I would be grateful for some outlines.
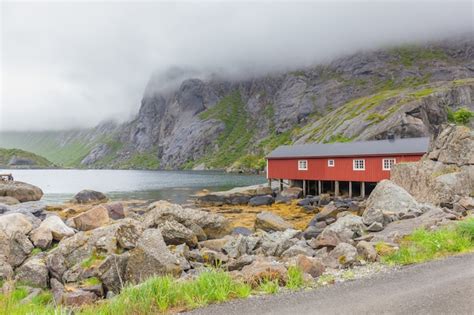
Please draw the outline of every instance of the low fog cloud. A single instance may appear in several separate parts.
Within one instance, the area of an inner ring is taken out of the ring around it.
[[[134,3],[90,2],[86,3],[74,2],[31,3],[19,2],[1,3],[1,73],[0,130],[26,130],[63,129],[93,126],[105,119],[125,120],[138,111],[140,100],[153,73],[160,79],[154,88],[167,88],[178,79],[188,75],[203,77],[215,72],[230,77],[256,75],[300,67],[321,62],[362,49],[372,49],[387,45],[444,38],[460,33],[473,32],[473,6],[471,1],[373,1],[368,2],[342,1],[297,3],[291,2],[234,2],[230,3],[210,2],[146,2]],[[164,80],[170,73],[175,80]]]

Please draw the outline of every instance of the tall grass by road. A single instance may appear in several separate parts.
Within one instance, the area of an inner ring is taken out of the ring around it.
[[[401,242],[399,250],[394,252],[388,253],[382,256],[382,261],[391,264],[399,264],[404,265],[423,262],[449,255],[470,251],[474,249],[474,217],[450,226],[433,231],[428,231],[424,229],[417,229],[414,233],[407,237]]]

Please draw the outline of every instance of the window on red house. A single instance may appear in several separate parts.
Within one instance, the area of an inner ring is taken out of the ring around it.
[[[298,163],[298,170],[307,170],[308,168],[307,160],[299,160]]]
[[[391,170],[392,167],[396,162],[395,158],[386,158],[384,159],[383,160],[383,170]]]
[[[353,162],[353,170],[365,170],[365,160],[361,159],[354,159]]]

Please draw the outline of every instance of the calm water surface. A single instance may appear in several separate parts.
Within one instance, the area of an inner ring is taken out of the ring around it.
[[[135,199],[153,200],[164,199],[182,203],[189,201],[189,196],[203,189],[208,189],[213,191],[229,189],[235,187],[265,183],[265,177],[256,175],[227,174],[223,172],[201,171],[149,171],[127,170],[54,170],[0,170],[0,173],[12,173],[15,179],[36,185],[42,189],[44,193],[43,200],[49,203],[57,203],[66,201],[71,199],[73,195],[83,189],[92,189],[106,193],[112,200]]]

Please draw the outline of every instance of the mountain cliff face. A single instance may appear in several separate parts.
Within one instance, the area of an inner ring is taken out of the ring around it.
[[[81,167],[148,168],[227,168],[248,170],[261,168],[264,164],[263,156],[278,145],[290,143],[350,141],[368,139],[383,139],[390,131],[399,137],[425,136],[437,133],[440,125],[448,120],[448,113],[464,107],[474,111],[474,39],[463,39],[418,46],[407,46],[357,54],[335,60],[331,63],[290,72],[240,80],[207,79],[187,79],[174,91],[149,93],[142,99],[140,111],[134,120],[121,125],[98,126],[95,131],[81,131],[89,136],[89,144],[76,161]],[[160,86],[154,87],[151,80],[148,90],[160,91]]]

